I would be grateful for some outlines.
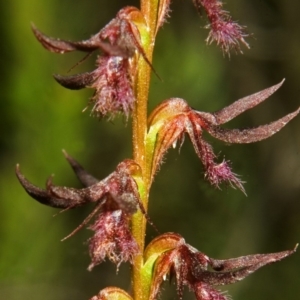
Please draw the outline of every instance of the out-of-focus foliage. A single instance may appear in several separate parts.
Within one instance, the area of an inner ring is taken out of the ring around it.
[[[118,277],[112,264],[105,263],[91,272],[86,271],[89,261],[85,240],[91,235],[85,229],[61,244],[60,239],[71,232],[92,209],[68,211],[53,217],[59,211],[45,207],[29,198],[16,180],[14,173],[15,163],[20,163],[22,172],[33,182],[42,187],[48,175],[55,173],[54,182],[60,185],[79,186],[60,150],[65,149],[97,177],[103,178],[113,170],[119,161],[131,156],[130,123],[124,126],[125,120],[120,119],[113,122],[98,121],[82,111],[91,95],[89,91],[71,91],[63,89],[51,77],[52,73],[66,73],[82,56],[76,53],[62,56],[48,53],[40,46],[31,33],[30,26],[31,20],[44,32],[52,36],[75,40],[86,38],[104,26],[123,5],[138,5],[138,1],[67,1],[23,1],[13,0],[0,2],[0,70],[1,74],[0,131],[0,299],[17,300],[87,299],[106,286],[115,285],[129,290],[130,282],[127,266],[122,266]],[[292,248],[300,239],[300,139],[298,118],[271,139],[257,144],[227,146],[212,140],[216,152],[231,159],[234,169],[246,182],[247,198],[240,192],[225,188],[221,191],[214,190],[204,182],[201,166],[190,144],[186,142],[180,153],[171,149],[154,183],[150,201],[150,216],[161,232],[172,231],[182,234],[190,244],[213,257],[224,258],[262,252],[273,252]],[[300,50],[299,21],[300,2],[279,0],[261,1],[228,1],[226,8],[243,24],[247,24],[254,37],[248,40],[252,48],[243,55],[232,55],[230,60],[222,57],[222,52],[213,45],[208,47],[203,43],[207,32],[202,27],[205,23],[195,12],[191,1],[173,1],[171,17],[158,35],[154,66],[164,82],[153,77],[149,108],[167,98],[181,97],[187,100],[194,109],[212,111],[223,107],[235,100],[279,82],[283,77],[287,79],[283,87],[267,102],[249,112],[229,126],[254,126],[275,120],[299,106]],[[285,261],[268,267],[229,289],[233,299],[273,299],[297,299],[300,295],[298,268],[300,264],[300,255],[296,254]],[[90,60],[75,68],[76,73],[93,69]],[[162,294],[161,299],[176,297],[167,286]],[[150,227],[148,240],[156,234]]]

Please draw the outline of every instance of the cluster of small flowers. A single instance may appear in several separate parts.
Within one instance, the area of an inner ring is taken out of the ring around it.
[[[118,266],[123,262],[133,262],[135,256],[143,254],[130,230],[130,219],[138,210],[149,220],[142,203],[139,191],[138,180],[143,181],[143,173],[139,164],[135,160],[127,159],[118,164],[115,171],[100,181],[85,171],[80,164],[65,152],[65,156],[84,188],[78,189],[53,185],[51,178],[47,181],[46,189],[42,189],[30,183],[21,173],[18,164],[15,171],[22,186],[30,196],[43,204],[65,210],[82,206],[88,203],[94,203],[95,207],[88,217],[69,235],[65,239],[71,236],[95,218],[94,223],[89,228],[95,232],[89,240],[89,249],[92,262],[88,268],[90,270],[107,258]],[[269,97],[282,85],[283,82],[259,92],[236,101],[230,105],[214,113],[203,112],[192,109],[183,98],[171,98],[164,101],[156,107],[148,119],[148,125],[145,141],[150,178],[149,188],[167,150],[171,147],[176,147],[177,143],[181,146],[186,135],[190,138],[196,153],[203,165],[205,178],[214,186],[218,188],[224,182],[245,192],[242,181],[232,170],[228,161],[216,162],[217,157],[214,153],[211,145],[203,139],[203,131],[207,131],[211,136],[227,143],[252,143],[268,138],[280,130],[300,112],[300,108],[276,121],[269,124],[249,129],[225,129],[221,126],[247,110],[259,104]],[[140,24],[145,24],[145,20],[141,12],[136,7],[124,7],[104,28],[87,40],[75,42],[51,38],[43,34],[33,25],[33,33],[46,49],[56,53],[64,53],[74,51],[82,51],[90,53],[99,49],[103,53],[97,58],[95,71],[69,76],[54,75],[55,79],[63,86],[73,90],[87,87],[95,89],[95,93],[91,100],[93,104],[92,113],[100,117],[112,117],[121,112],[128,118],[135,107],[135,77],[137,73],[137,59],[141,56],[155,72],[145,53],[141,40]],[[156,300],[162,282],[168,275],[176,278],[178,294],[181,300],[184,286],[194,290],[197,300],[227,300],[227,296],[214,289],[213,286],[229,284],[239,281],[263,266],[280,260],[294,253],[297,246],[292,250],[275,253],[250,255],[226,260],[217,260],[209,257],[187,244],[180,235],[173,233],[166,233],[153,240],[143,253],[146,266],[149,260],[152,274],[150,300]],[[232,21],[230,14],[222,9],[222,2],[215,0],[193,0],[196,7],[204,9],[208,17],[210,32],[207,39],[208,44],[215,41],[226,54],[233,48],[240,51],[239,42],[249,47],[243,38],[247,36],[243,27]],[[132,299],[128,294],[117,288],[106,288],[90,300],[115,299]],[[155,35],[164,22],[169,11],[170,0],[160,1]]]

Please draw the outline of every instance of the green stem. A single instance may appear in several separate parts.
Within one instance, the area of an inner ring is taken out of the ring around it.
[[[146,211],[148,206],[148,199],[150,180],[148,177],[149,172],[146,159],[146,154],[145,141],[147,130],[147,108],[151,74],[151,70],[144,58],[140,55],[138,62],[138,71],[136,81],[136,97],[137,101],[133,115],[133,131],[132,135],[133,145],[133,159],[140,165],[143,176],[143,182],[139,184],[139,189],[142,202]],[[146,224],[146,220],[144,216],[140,211],[132,217],[132,233],[139,246],[141,253],[134,260],[132,273],[133,300],[145,300],[149,299],[150,279],[143,278],[142,269],[144,263],[143,259],[143,255],[145,244]],[[143,48],[149,61],[152,62],[152,58],[158,3],[159,0],[141,0],[141,11],[145,19],[149,29],[141,34]]]

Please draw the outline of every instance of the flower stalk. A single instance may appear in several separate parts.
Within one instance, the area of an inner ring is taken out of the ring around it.
[[[295,253],[297,246],[290,250],[266,254],[257,254],[222,260],[212,258],[188,244],[182,236],[171,232],[160,235],[151,241],[145,249],[146,223],[153,225],[148,215],[148,203],[150,187],[168,149],[182,146],[186,135],[190,140],[203,166],[204,177],[213,187],[221,189],[221,185],[226,184],[239,189],[245,194],[244,183],[231,168],[231,163],[224,159],[220,161],[209,143],[204,138],[203,131],[226,143],[236,144],[257,142],[270,137],[281,129],[300,113],[300,107],[293,112],[271,123],[248,129],[228,129],[221,126],[239,115],[261,103],[269,97],[282,85],[283,81],[264,90],[238,100],[216,112],[204,112],[191,108],[185,99],[171,98],[161,102],[149,115],[147,110],[148,104],[151,71],[157,75],[152,63],[152,58],[156,35],[169,13],[170,0],[141,0],[141,9],[130,6],[123,7],[106,26],[87,40],[74,42],[46,36],[33,25],[32,29],[34,34],[43,47],[52,52],[62,54],[74,51],[81,51],[91,53],[99,50],[94,71],[69,76],[55,75],[55,80],[64,87],[75,90],[85,88],[93,88],[95,92],[89,103],[93,103],[92,114],[97,117],[110,119],[122,113],[128,119],[132,116],[132,139],[133,153],[132,157],[119,162],[114,171],[103,179],[99,180],[89,173],[74,159],[64,151],[64,156],[84,187],[80,189],[53,185],[51,176],[47,181],[45,189],[39,188],[26,179],[17,164],[16,173],[19,181],[30,197],[45,205],[66,210],[76,208],[89,203],[94,204],[94,209],[64,240],[70,237],[86,225],[95,233],[88,241],[91,260],[89,271],[107,259],[116,265],[117,269],[122,262],[132,263],[131,294],[116,287],[106,287],[89,300],[157,300],[163,282],[168,278],[176,280],[179,299],[183,298],[183,290],[185,286],[194,292],[197,300],[229,300],[228,296],[217,290],[215,286],[231,284],[243,279],[263,266],[279,261]],[[215,41],[228,56],[230,50],[240,50],[239,43],[246,45],[244,27],[233,22],[228,12],[222,9],[222,2],[218,0],[193,0],[197,9],[204,9],[208,17],[210,32],[207,42]]]
[[[136,103],[132,118],[133,127],[132,131],[133,151],[133,159],[141,166],[143,182],[140,183],[139,188],[141,200],[147,212],[150,185],[150,181],[148,169],[150,167],[147,163],[146,156],[146,135],[148,130],[147,125],[147,118],[148,114],[147,110],[151,73],[151,69],[149,65],[143,57],[139,55],[136,80]],[[141,252],[134,258],[132,272],[132,284],[133,298],[137,300],[149,299],[150,285],[151,281],[144,278],[142,268],[144,263],[143,259],[143,255],[145,244],[146,226],[147,222],[145,217],[141,211],[132,216],[132,234],[136,241]],[[146,25],[141,32],[141,42],[147,58],[151,64],[153,52],[158,9],[159,0],[141,0],[141,11],[146,21]]]

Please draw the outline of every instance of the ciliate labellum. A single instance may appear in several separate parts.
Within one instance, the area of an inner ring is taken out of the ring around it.
[[[269,137],[280,130],[299,113],[300,108],[276,121],[269,124],[249,129],[225,129],[220,127],[245,111],[254,107],[269,97],[281,86],[283,82],[259,92],[241,99],[214,113],[193,110],[183,98],[170,98],[156,107],[150,116],[146,126],[149,70],[144,62],[156,73],[146,53],[151,57],[157,31],[164,23],[169,13],[170,0],[142,1],[142,10],[145,15],[137,8],[130,6],[121,9],[117,14],[104,28],[87,40],[75,42],[51,38],[43,34],[33,24],[32,29],[39,42],[49,51],[62,54],[74,51],[82,51],[90,54],[99,49],[100,53],[96,60],[96,67],[94,71],[68,76],[54,75],[55,80],[64,87],[74,90],[91,87],[95,92],[90,101],[92,105],[92,115],[111,118],[120,113],[124,114],[127,119],[134,111],[133,130],[134,160],[128,159],[122,161],[110,175],[100,181],[84,170],[82,166],[64,151],[65,156],[84,188],[80,189],[53,185],[51,176],[47,181],[45,190],[35,186],[24,177],[17,164],[16,174],[22,186],[30,196],[42,204],[67,210],[91,203],[96,207],[77,228],[63,240],[71,236],[86,225],[94,234],[88,241],[91,260],[88,270],[91,270],[107,258],[118,266],[123,262],[133,263],[133,297],[123,290],[116,287],[107,287],[89,300],[157,300],[162,283],[168,278],[176,280],[178,296],[182,299],[185,286],[194,292],[197,300],[230,300],[227,295],[217,290],[217,286],[230,284],[240,281],[263,266],[282,260],[295,252],[297,247],[291,250],[267,254],[257,254],[222,260],[214,259],[187,244],[182,236],[176,233],[166,233],[154,238],[143,252],[146,225],[146,221],[153,225],[148,216],[144,206],[148,201],[148,194],[155,175],[168,149],[184,143],[185,134],[189,137],[195,150],[203,165],[205,178],[218,189],[224,182],[245,192],[242,181],[231,169],[230,163],[225,160],[218,162],[212,147],[203,137],[203,130],[215,138],[228,143],[250,143],[260,141]],[[233,21],[229,13],[223,9],[223,2],[216,0],[192,0],[198,10],[204,10],[208,18],[210,31],[207,40],[208,44],[216,42],[228,56],[231,49],[241,52],[240,43],[250,48],[245,39],[247,35],[244,27]]]
[[[245,111],[254,107],[266,99],[271,95],[282,85],[283,81],[278,84],[259,92],[241,99],[226,107],[214,113],[207,113],[191,109],[185,100],[178,98],[172,98],[165,101],[156,108],[149,117],[149,131],[147,137],[148,147],[152,149],[148,152],[149,165],[151,166],[151,179],[153,180],[154,175],[162,160],[162,157],[171,146],[176,147],[177,143],[182,144],[184,140],[184,135],[188,134],[196,153],[200,159],[203,165],[205,178],[214,186],[219,187],[221,183],[226,182],[233,186],[238,188],[245,193],[242,181],[231,170],[230,164],[224,160],[220,163],[215,163],[216,157],[211,146],[202,138],[203,129],[214,137],[227,143],[251,143],[263,140],[271,136],[280,130],[291,120],[298,115],[300,108],[278,120],[269,124],[249,129],[226,129],[219,127],[236,117]]]
[[[244,38],[249,35],[245,32],[245,27],[244,27],[233,21],[228,11],[222,9],[223,5],[222,1],[216,0],[192,0],[197,9],[200,10],[203,8],[206,14],[210,24],[206,26],[210,31],[206,41],[209,45],[210,44],[215,41],[221,48],[223,52],[229,55],[231,49],[242,53],[240,47],[240,43],[244,44],[248,48],[250,48],[248,44]]]
[[[69,235],[63,240],[71,236],[84,226],[88,224],[93,217],[96,221],[89,228],[94,231],[94,236],[89,239],[89,246],[92,262],[89,267],[89,271],[96,265],[102,262],[106,257],[119,266],[121,262],[132,261],[133,257],[139,253],[139,248],[130,231],[130,218],[139,208],[144,214],[145,211],[141,203],[137,185],[133,177],[141,176],[140,167],[133,160],[125,160],[117,165],[116,170],[103,180],[99,181],[91,175],[86,172],[74,159],[64,152],[67,159],[80,181],[87,188],[79,189],[55,186],[52,184],[51,179],[47,181],[47,186],[46,190],[41,189],[31,184],[20,172],[18,165],[16,169],[16,173],[21,184],[29,195],[41,203],[50,206],[67,210],[73,208],[89,203],[97,204],[91,214]]]
[[[89,250],[92,261],[87,270],[92,270],[93,267],[104,261],[106,257],[119,267],[120,263],[128,261],[132,263],[133,257],[139,253],[139,249],[137,243],[132,237],[129,226],[129,215],[120,209],[112,209],[104,206],[101,212],[93,225],[88,228],[94,231],[94,235],[89,240]]]
[[[127,118],[131,113],[133,109],[135,101],[134,85],[136,72],[136,60],[138,55],[142,55],[149,65],[153,69],[151,64],[148,59],[143,48],[140,34],[140,30],[145,31],[146,24],[142,14],[136,7],[125,7],[118,12],[117,16],[113,19],[98,33],[87,40],[77,42],[73,42],[49,37],[40,32],[34,25],[32,27],[34,34],[41,44],[49,51],[62,54],[74,51],[82,51],[90,53],[96,50],[101,50],[102,54],[96,59],[96,68],[94,71],[81,74],[68,76],[54,75],[54,78],[64,87],[75,90],[88,87],[96,90],[91,100],[93,104],[92,113],[100,117],[105,116],[112,117],[118,113],[124,113]]]

